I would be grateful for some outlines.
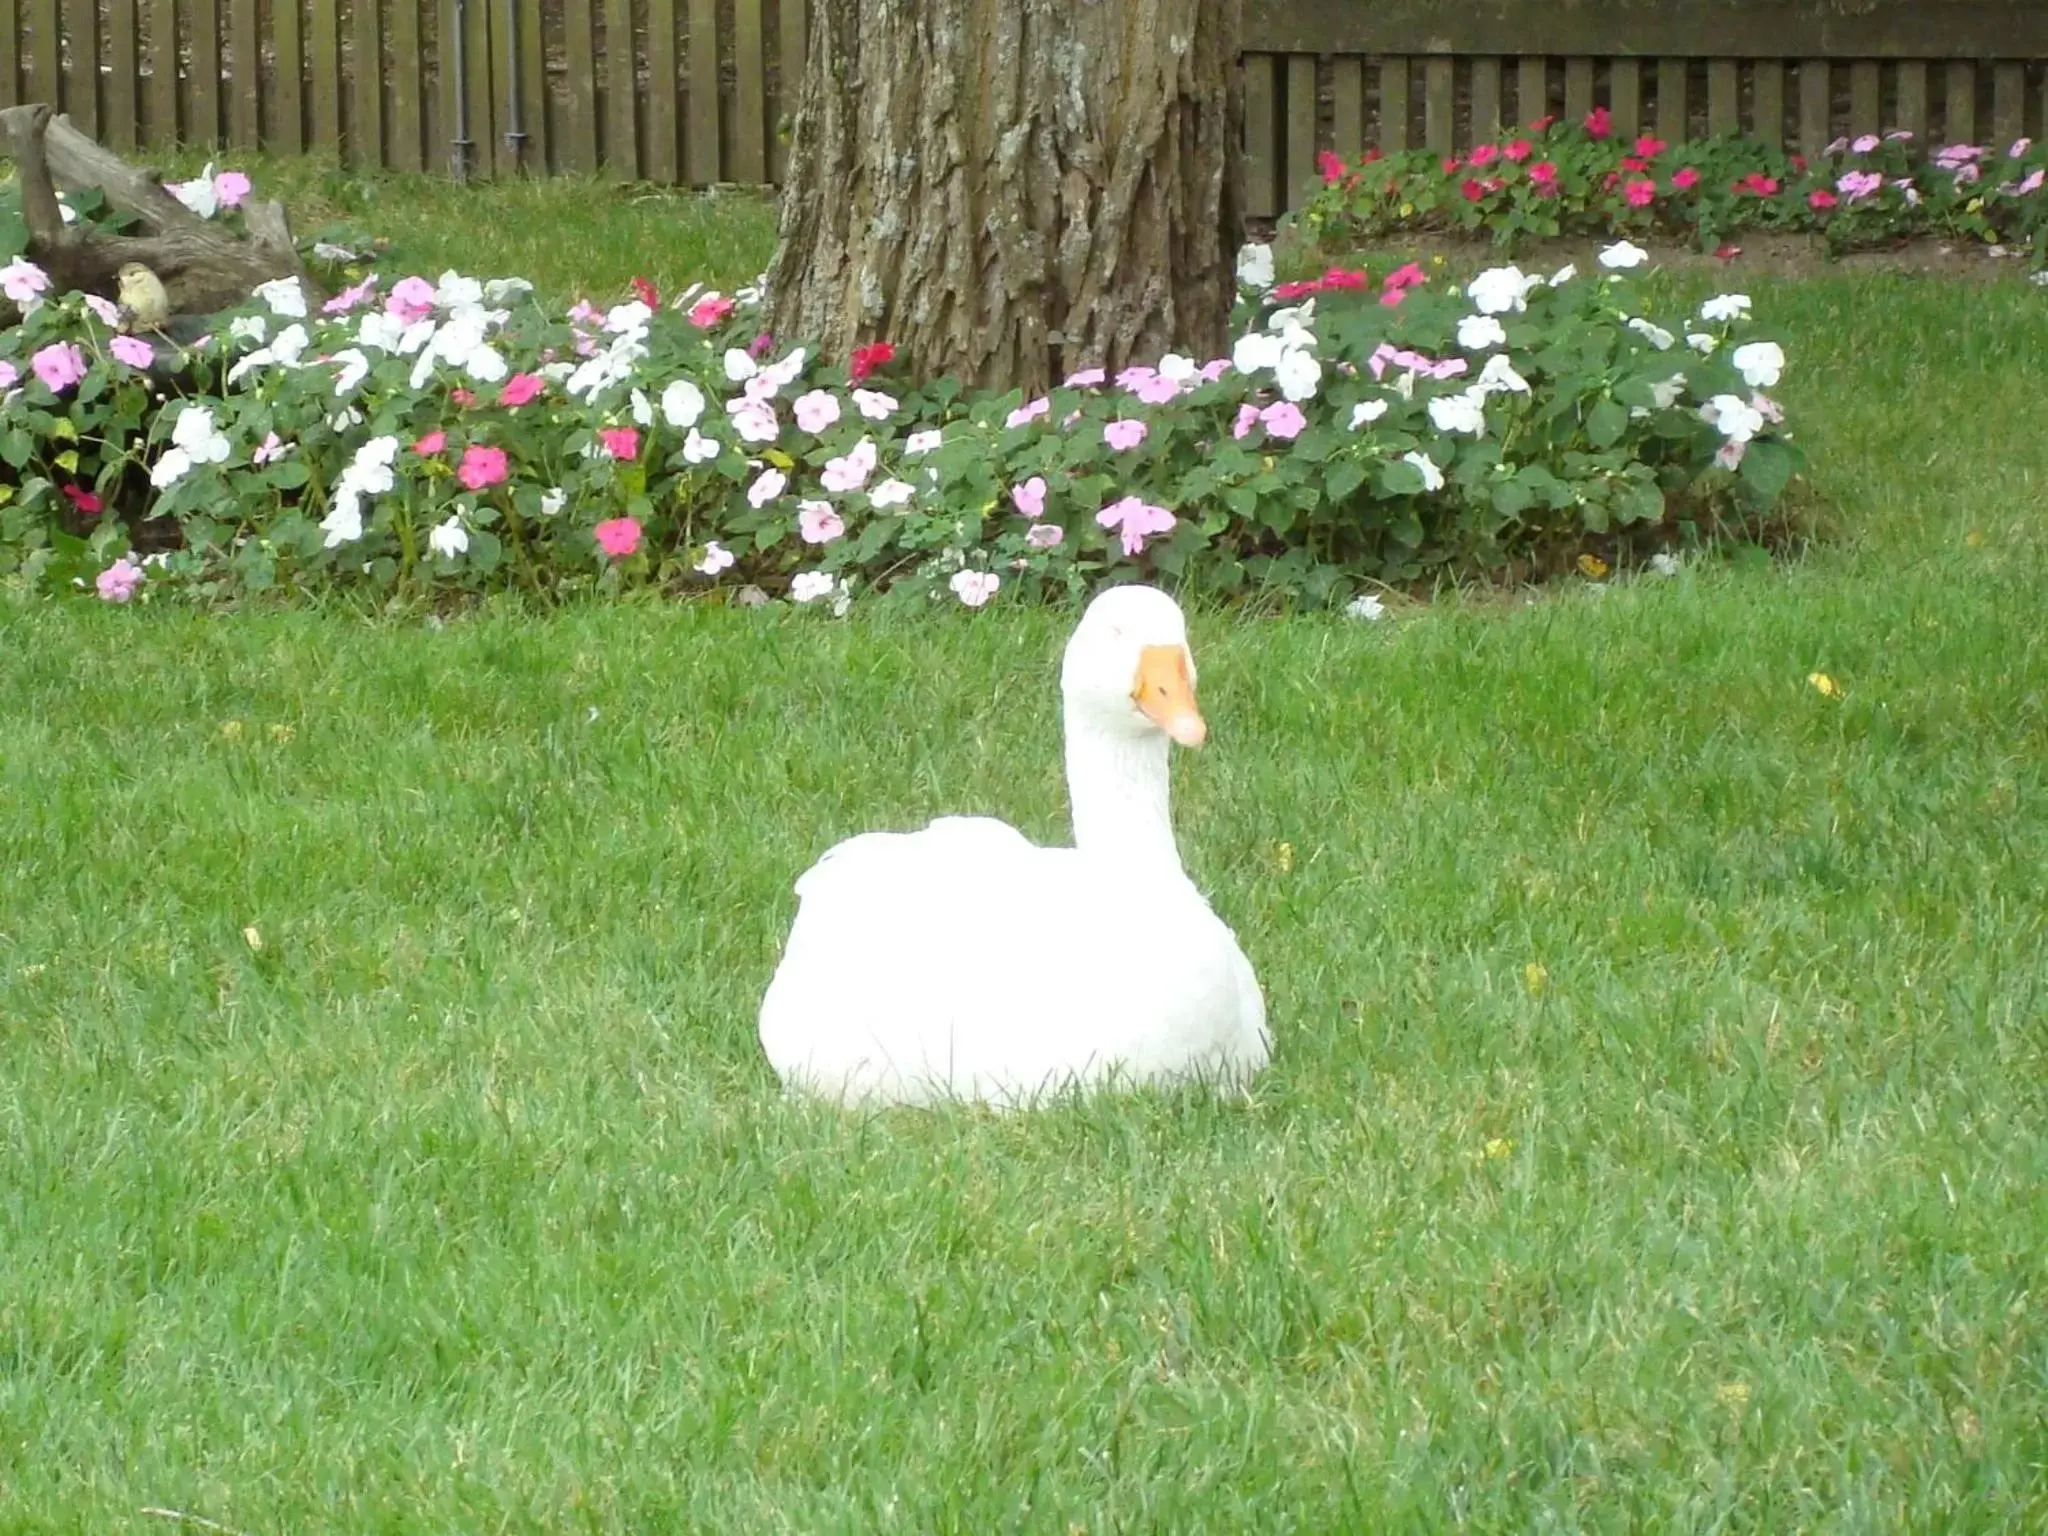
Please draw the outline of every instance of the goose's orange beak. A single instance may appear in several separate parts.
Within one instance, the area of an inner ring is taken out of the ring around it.
[[[1191,748],[1199,748],[1206,741],[1207,727],[1198,709],[1186,649],[1180,646],[1149,646],[1142,648],[1131,696],[1137,707],[1173,740]]]

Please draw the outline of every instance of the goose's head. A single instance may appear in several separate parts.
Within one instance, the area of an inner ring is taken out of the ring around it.
[[[1187,747],[1201,747],[1208,731],[1195,699],[1196,672],[1181,610],[1169,595],[1151,586],[1121,586],[1102,593],[1088,606],[1066,649],[1062,672],[1063,694],[1070,717],[1112,734],[1139,736],[1161,733]]]

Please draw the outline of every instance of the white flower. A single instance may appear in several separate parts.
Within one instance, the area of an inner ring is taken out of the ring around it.
[[[1468,392],[1455,395],[1432,398],[1428,403],[1428,410],[1431,421],[1439,431],[1450,433],[1465,433],[1476,436],[1481,435],[1485,428],[1484,412],[1480,401],[1472,398]]]
[[[483,298],[493,304],[501,304],[534,291],[532,283],[523,278],[512,277],[491,280],[483,284]]]
[[[1759,341],[1745,344],[1735,349],[1730,358],[1746,383],[1757,390],[1775,387],[1782,377],[1785,364],[1785,357],[1781,347],[1775,342]]]
[[[312,249],[317,260],[338,264],[358,260],[358,253],[345,246],[329,242],[316,242]]]
[[[686,462],[693,465],[704,463],[716,458],[721,450],[718,441],[703,436],[696,428],[692,427],[684,443],[683,454]]]
[[[1543,282],[1539,276],[1524,273],[1515,265],[1486,270],[1480,274],[1467,286],[1466,293],[1481,314],[1492,315],[1525,310],[1527,293]]]
[[[634,388],[629,395],[631,415],[635,423],[642,427],[651,426],[653,419],[652,407],[646,395],[640,389]]]
[[[1699,312],[1700,318],[1709,322],[1726,322],[1748,317],[1751,311],[1751,299],[1747,294],[1731,293],[1714,296],[1704,303]]]
[[[1678,560],[1668,552],[1660,551],[1652,555],[1648,565],[1652,572],[1661,577],[1674,577],[1679,574],[1680,566]]]
[[[1178,385],[1187,386],[1201,370],[1192,358],[1176,353],[1167,353],[1161,358],[1157,368],[1158,374]]]
[[[1354,405],[1350,415],[1349,424],[1352,430],[1356,430],[1384,415],[1388,408],[1387,400],[1374,398],[1361,401]]]
[[[1636,317],[1628,320],[1627,324],[1629,328],[1645,338],[1659,350],[1669,350],[1675,343],[1675,338],[1672,333],[1644,317]]]
[[[293,324],[282,329],[271,342],[268,349],[277,365],[287,367],[297,367],[305,350],[310,343],[310,336],[303,325]]]
[[[364,313],[360,319],[356,339],[358,347],[372,347],[388,353],[397,354],[402,345],[407,327],[395,316],[383,311],[372,310]]]
[[[729,382],[740,383],[753,377],[757,370],[754,360],[743,348],[728,348],[723,357],[723,364],[725,375]]]
[[[1402,461],[1416,468],[1423,478],[1425,492],[1433,492],[1444,486],[1444,476],[1436,464],[1427,456],[1415,450],[1402,455]]]
[[[1650,387],[1654,405],[1659,409],[1669,409],[1684,392],[1686,384],[1685,376],[1681,373],[1676,373],[1665,380],[1653,383]]]
[[[878,508],[889,508],[907,503],[915,493],[913,486],[899,479],[889,478],[876,485],[869,493],[871,503]]]
[[[834,577],[826,572],[799,572],[791,579],[790,596],[795,603],[805,604],[832,593],[837,584]]]
[[[1458,346],[1470,353],[1505,344],[1506,339],[1505,330],[1497,318],[1485,314],[1465,315],[1459,322],[1457,333]]]
[[[736,563],[736,557],[716,540],[707,542],[705,557],[694,566],[698,572],[707,576],[715,576]]]
[[[152,486],[158,490],[166,489],[173,485],[191,469],[192,463],[190,456],[183,448],[173,447],[168,449],[160,456],[151,470],[150,477]]]
[[[451,516],[431,530],[429,537],[430,548],[437,554],[450,559],[456,558],[465,552],[469,546],[469,536],[458,515]]]
[[[0,293],[15,302],[25,316],[42,302],[41,295],[50,287],[50,278],[40,267],[24,258],[17,256],[0,269]]]
[[[742,440],[751,443],[775,441],[779,433],[779,423],[772,404],[766,400],[742,399],[728,402],[732,423]]]
[[[542,516],[551,516],[558,514],[566,503],[566,491],[558,486],[550,489],[541,496],[538,510]]]
[[[1352,599],[1343,610],[1349,618],[1377,621],[1386,614],[1385,604],[1376,594],[1362,594]]]
[[[330,549],[338,547],[341,543],[358,541],[363,537],[364,529],[358,493],[344,485],[337,488],[330,511],[319,525],[325,534],[324,547]]]
[[[172,443],[190,452],[196,462],[221,462],[227,457],[227,440],[216,429],[212,409],[194,404],[186,404],[181,409],[172,431]]]
[[[464,277],[452,270],[447,270],[441,275],[434,300],[438,306],[450,310],[473,308],[480,305],[483,299],[483,287],[476,279]]]
[[[873,421],[885,421],[894,413],[899,403],[895,397],[880,391],[857,388],[850,391],[850,397],[865,419]]]
[[[1272,287],[1275,279],[1274,255],[1270,245],[1254,242],[1243,245],[1238,254],[1236,269],[1237,282],[1241,288],[1262,292]]]
[[[214,181],[212,163],[209,162],[201,176],[186,182],[171,185],[169,189],[174,197],[190,211],[202,218],[212,219],[218,211],[218,197]]]
[[[670,426],[680,430],[693,429],[706,408],[706,398],[697,385],[688,379],[677,379],[665,387],[660,397],[660,406],[663,417]]]
[[[465,370],[472,379],[480,383],[496,383],[508,375],[508,366],[501,355],[493,348],[487,345],[480,345],[471,351],[464,363]]]
[[[801,374],[807,359],[807,348],[797,347],[776,363],[760,370],[761,376],[773,385],[770,393],[793,382]]]
[[[954,573],[949,582],[950,588],[962,604],[970,608],[978,608],[986,604],[1002,584],[999,575],[991,572],[978,572],[964,569]]]
[[[1687,344],[1703,356],[1710,356],[1718,346],[1718,339],[1708,332],[1688,332],[1686,338]]]
[[[1285,351],[1274,371],[1275,379],[1284,398],[1297,403],[1314,398],[1321,376],[1321,365],[1314,355],[1305,349],[1296,348]]]
[[[1500,392],[1531,393],[1530,384],[1512,367],[1505,353],[1495,353],[1489,359],[1474,382],[1465,393],[1470,397],[1481,399],[1490,394]]]
[[[339,397],[349,395],[359,386],[370,370],[370,364],[365,354],[358,349],[348,348],[334,354],[330,361],[342,365],[335,379],[334,393]]]
[[[1238,372],[1248,374],[1272,369],[1278,366],[1285,351],[1284,344],[1278,336],[1255,331],[1240,337],[1233,347],[1232,362]]]
[[[1648,252],[1624,239],[1601,250],[1598,257],[1601,266],[1615,271],[1635,269],[1648,261]]]
[[[267,335],[267,319],[261,315],[244,315],[235,317],[229,324],[229,335],[233,340],[250,342],[260,345]]]
[[[1269,317],[1267,328],[1287,336],[1290,345],[1307,344],[1312,338],[1305,330],[1314,317],[1316,300],[1311,296],[1297,305],[1276,309]]]
[[[1747,443],[1764,427],[1764,416],[1748,402],[1732,394],[1716,395],[1699,409],[1701,418],[1711,424],[1730,442]]]
[[[607,311],[602,326],[604,331],[614,334],[625,334],[645,331],[651,319],[652,311],[643,301],[636,299],[614,307]]]
[[[939,429],[930,429],[911,434],[906,441],[904,449],[905,456],[920,456],[937,448],[942,444],[943,434]]]
[[[303,319],[307,314],[307,303],[304,291],[296,279],[287,277],[273,280],[257,286],[253,291],[255,296],[262,299],[272,314],[288,318]]]
[[[1560,287],[1574,279],[1578,275],[1574,264],[1567,263],[1556,271],[1548,280],[1549,285],[1553,287]]]
[[[749,489],[747,495],[751,506],[759,509],[782,494],[788,483],[788,476],[779,469],[769,468],[760,475]]]

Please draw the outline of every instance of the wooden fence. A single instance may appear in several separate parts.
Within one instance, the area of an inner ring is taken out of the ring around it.
[[[52,99],[82,128],[120,149],[180,143],[280,153],[323,151],[352,164],[504,174],[590,171],[666,183],[768,182],[780,175],[784,124],[806,44],[804,0],[0,0],[0,104]],[[1902,127],[1938,140],[1979,142],[2042,132],[2048,4],[2014,0],[1245,0],[1245,64],[1249,211],[1270,217],[1314,183],[1317,151],[1422,145],[1446,152],[1549,112],[1575,118],[1604,103],[1622,132],[1653,131],[1665,138],[1738,129],[1807,150],[1838,134]]]

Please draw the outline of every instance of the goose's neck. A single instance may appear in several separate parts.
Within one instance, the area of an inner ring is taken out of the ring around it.
[[[1065,721],[1065,751],[1076,848],[1100,854],[1178,874],[1182,869],[1170,817],[1168,760],[1169,744],[1164,734],[1108,730],[1070,710]]]

